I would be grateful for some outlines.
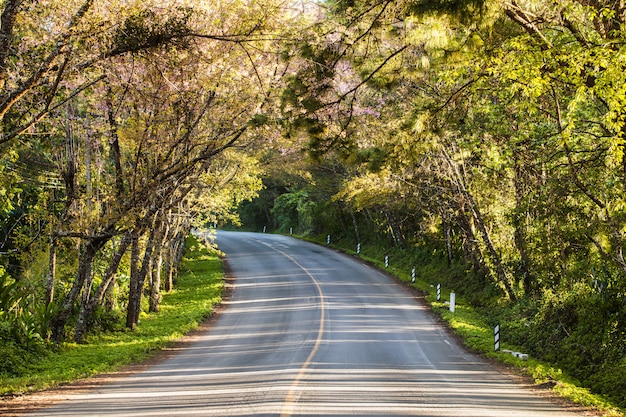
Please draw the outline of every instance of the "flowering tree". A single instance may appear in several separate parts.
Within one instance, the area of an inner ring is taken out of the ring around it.
[[[149,274],[164,252],[157,250],[165,241],[178,248],[193,222],[179,220],[199,218],[208,211],[229,215],[222,193],[248,198],[259,185],[254,179],[254,163],[237,152],[268,137],[262,121],[273,103],[271,89],[279,82],[286,63],[279,57],[277,43],[287,36],[286,23],[296,13],[268,2],[242,4],[236,1],[190,7],[180,2],[50,2],[5,2],[2,23],[4,53],[0,53],[1,105],[3,120],[0,157],[32,162],[40,182],[33,184],[42,212],[25,207],[32,224],[45,225],[49,239],[47,243],[23,221],[11,230],[32,236],[40,249],[48,244],[49,264],[45,302],[51,306],[51,338],[58,342],[65,338],[65,328],[77,303],[81,306],[74,338],[83,341],[88,317],[102,301],[126,252],[130,250],[130,282],[123,294],[128,294],[127,327],[136,326],[144,284],[155,282]],[[57,276],[57,256],[77,259],[74,273]],[[158,285],[154,283],[152,309],[158,308]],[[171,262],[179,257],[177,248],[169,252]],[[68,288],[55,300],[54,292],[62,287]],[[7,180],[5,189],[19,191]]]

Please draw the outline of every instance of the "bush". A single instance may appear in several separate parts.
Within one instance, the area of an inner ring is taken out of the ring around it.
[[[111,310],[100,305],[98,305],[94,312],[88,318],[89,322],[87,327],[90,331],[91,334],[97,334],[103,332],[111,332],[125,330],[125,313],[121,310]],[[142,297],[142,302],[147,302],[146,297]]]
[[[504,324],[503,329],[511,343],[525,347],[531,355],[554,364],[561,368],[595,392],[605,395],[622,407],[626,407],[626,379],[625,314],[623,300],[606,288],[601,291],[581,282],[568,291],[546,292],[540,301],[523,300],[511,307],[501,320]]]
[[[48,343],[45,339],[45,332],[49,310],[46,306],[30,309],[27,300],[27,291],[20,287],[19,283],[11,278],[4,270],[0,268],[0,352],[2,352],[2,361],[0,361],[0,373],[15,376],[19,375],[23,370],[25,365],[36,361],[45,355]]]

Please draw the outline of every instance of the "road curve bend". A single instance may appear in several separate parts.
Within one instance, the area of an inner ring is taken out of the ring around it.
[[[317,245],[278,235],[219,231],[217,237],[219,248],[224,252],[235,282],[232,296],[213,326],[187,349],[141,373],[87,392],[70,396],[56,405],[31,416],[356,416],[572,417],[586,414],[551,401],[463,349],[433,318],[408,290],[379,271],[354,258]]]

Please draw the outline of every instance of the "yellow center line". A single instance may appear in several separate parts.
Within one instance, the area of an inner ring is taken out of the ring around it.
[[[273,247],[259,240],[258,242],[280,253],[289,259],[307,274],[310,278],[317,289],[320,302],[321,317],[316,340],[314,345],[307,358],[302,365],[299,372],[295,378],[285,398],[285,402],[281,413],[281,417],[286,417],[291,416],[293,409],[293,404],[297,402],[299,396],[296,394],[296,390],[300,383],[318,350],[324,336],[325,318],[325,302],[322,290],[320,284],[312,274],[292,256],[281,250]]]

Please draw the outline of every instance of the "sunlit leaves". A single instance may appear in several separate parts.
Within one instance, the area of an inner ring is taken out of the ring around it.
[[[368,208],[378,207],[385,201],[391,201],[397,194],[397,190],[390,176],[390,172],[385,170],[377,173],[368,173],[352,179],[344,184],[342,189],[334,198],[344,200],[349,203],[358,211]]]
[[[260,178],[261,170],[256,159],[243,153],[230,149],[220,155],[210,169],[199,176],[196,189],[190,197],[190,214],[194,220],[194,224],[200,227],[210,222],[239,224],[239,218],[236,210],[240,204],[253,198],[262,187],[262,183]]]

